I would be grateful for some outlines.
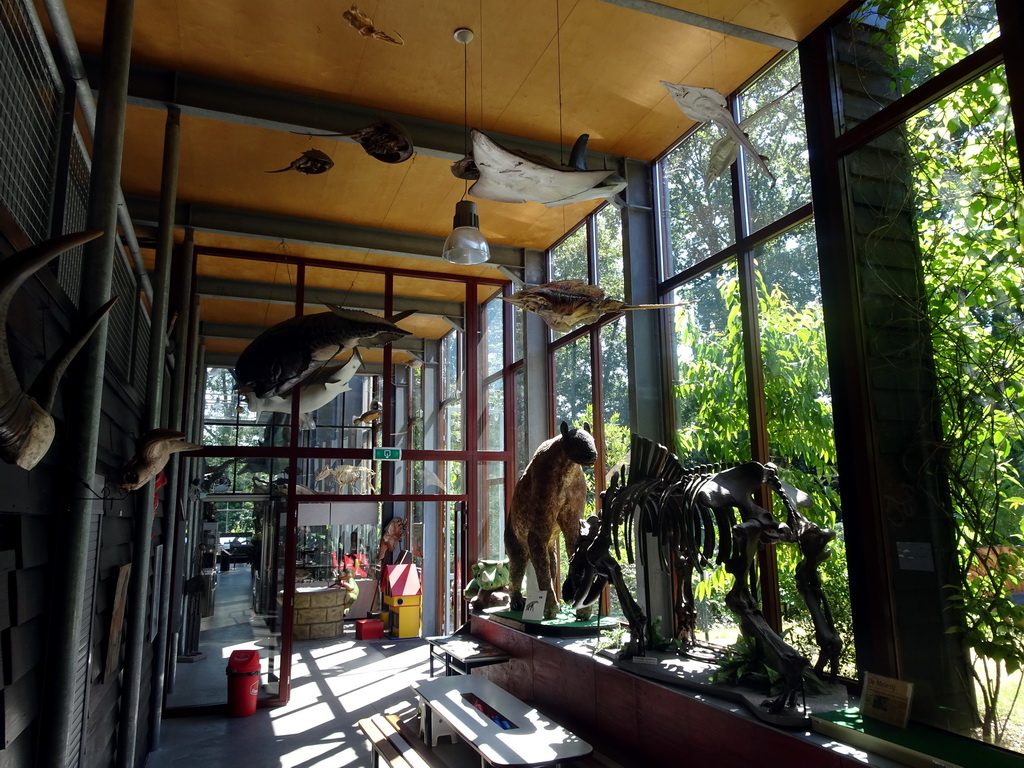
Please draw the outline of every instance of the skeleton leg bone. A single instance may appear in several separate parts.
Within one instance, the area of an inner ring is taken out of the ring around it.
[[[778,636],[766,621],[749,586],[750,570],[759,545],[762,529],[761,523],[756,520],[748,520],[733,527],[734,539],[733,553],[726,563],[726,569],[736,580],[726,599],[726,605],[738,616],[743,634],[761,641],[769,651],[779,660],[786,684],[781,694],[773,700],[766,700],[763,704],[774,714],[794,705],[797,693],[802,689],[802,674],[809,661]]]

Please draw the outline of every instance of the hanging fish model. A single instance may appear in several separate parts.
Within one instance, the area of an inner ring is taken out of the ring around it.
[[[739,154],[740,144],[732,134],[727,133],[715,142],[711,150],[704,180],[704,190],[708,189],[712,182],[724,173],[727,168],[735,162]],[[741,130],[754,121],[762,114],[778,105],[801,84],[798,81],[782,94],[759,108],[737,125]],[[767,163],[767,157],[760,155],[761,159]],[[744,135],[749,136],[744,129]]]
[[[404,45],[404,39],[396,32],[397,37],[390,36],[374,26],[372,19],[359,9],[356,5],[352,5],[350,9],[342,13],[344,19],[364,38],[374,39],[400,46]]]
[[[361,346],[365,347],[380,346],[410,335],[393,322],[366,312],[328,305],[332,311],[290,318],[264,331],[243,350],[236,363],[235,374],[238,391],[244,395],[251,391],[259,398],[285,395],[297,384],[342,352]],[[403,319],[411,312],[394,316],[395,321]]]
[[[59,254],[99,237],[103,233],[94,231],[61,236],[11,255],[0,264],[0,459],[30,471],[47,454],[55,435],[55,423],[50,413],[60,380],[71,360],[86,342],[116,301],[115,296],[95,313],[86,327],[62,346],[40,372],[28,390],[22,389],[12,364],[6,331],[7,319],[13,297],[29,277]]]
[[[589,136],[583,133],[577,140],[571,153],[569,166],[558,164],[546,158],[506,149],[480,131],[471,130],[472,158],[464,158],[452,166],[452,173],[460,178],[477,179],[469,190],[469,194],[478,198],[509,203],[538,202],[553,207],[584,201],[609,198],[624,188],[627,182],[610,169],[586,170],[584,159]]]
[[[363,363],[357,348],[345,364],[330,370],[326,369],[312,374],[299,385],[300,401],[300,429],[310,429],[316,426],[313,420],[313,413],[329,403],[341,394],[350,390],[349,383]],[[242,393],[249,411],[256,413],[264,412],[291,413],[292,407],[292,393],[280,396],[257,397],[254,392]]]
[[[353,418],[353,424],[370,424],[381,417],[382,413],[382,406],[379,400],[373,400],[370,405],[370,409],[360,415]]]
[[[605,314],[643,309],[662,309],[679,306],[684,304],[664,304],[630,305],[618,300],[606,298],[604,290],[598,286],[588,284],[581,280],[563,280],[525,288],[504,300],[541,316],[548,327],[557,332],[568,332],[581,325],[593,323]]]
[[[727,168],[737,160],[740,146],[733,136],[727,134],[719,138],[712,147],[705,175],[703,189],[707,190],[713,181],[723,174]]]
[[[400,124],[388,118],[383,118],[376,122],[352,132],[344,133],[301,134],[313,137],[339,137],[350,138],[361,145],[366,153],[379,161],[391,164],[399,163],[409,159],[414,153],[414,146],[408,131]]]
[[[659,81],[667,89],[676,103],[686,116],[698,122],[712,121],[719,125],[724,131],[747,150],[760,168],[767,174],[774,185],[776,178],[767,165],[766,159],[760,154],[729,112],[725,98],[715,89],[673,84],[663,81]]]
[[[327,155],[321,151],[315,149],[311,149],[302,153],[300,157],[293,161],[285,168],[265,172],[267,173],[280,173],[290,170],[294,170],[305,175],[316,175],[321,174],[331,169],[334,164],[333,160]]]

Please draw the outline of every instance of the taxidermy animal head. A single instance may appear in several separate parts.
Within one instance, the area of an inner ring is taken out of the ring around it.
[[[239,357],[235,369],[236,382],[240,393],[253,392],[257,397],[282,396],[316,370],[344,351],[360,346],[364,347],[381,346],[410,334],[394,324],[412,312],[396,314],[393,321],[365,312],[328,305],[332,311],[293,317],[267,329],[249,344]]]
[[[597,460],[597,452],[595,443],[593,439],[589,423],[584,423],[581,428],[570,428],[567,423],[563,421],[560,426],[560,432],[563,450],[569,460],[582,466],[593,466]]]
[[[584,159],[589,136],[585,133],[579,137],[572,151],[569,165],[561,165],[546,158],[509,150],[499,145],[479,130],[473,129],[471,133],[472,141],[472,160],[464,158],[452,167],[452,172],[461,178],[478,178],[469,190],[469,194],[478,198],[510,203],[537,202],[553,207],[584,201],[609,198],[624,188],[627,182],[610,169],[586,170]]]
[[[102,232],[85,232],[58,237],[14,254],[0,264],[0,458],[27,470],[32,469],[48,451],[55,434],[54,420],[49,412],[54,402],[59,381],[71,360],[88,339],[118,298],[113,298],[97,311],[87,326],[62,346],[42,370],[27,391],[22,390],[11,361],[6,331],[6,322],[12,299],[27,278],[59,254],[101,236]]]
[[[395,121],[387,118],[381,120],[352,132],[346,133],[304,134],[313,137],[347,137],[360,144],[366,153],[379,161],[391,164],[399,163],[409,159],[414,153],[414,147],[411,136],[403,126]]]
[[[331,402],[339,395],[350,390],[349,383],[361,366],[362,362],[358,350],[354,350],[349,360],[340,367],[315,372],[299,386],[300,398],[300,429],[314,428],[313,413]],[[292,393],[281,396],[258,397],[251,391],[242,394],[249,410],[254,413],[273,412],[290,414],[292,409]]]
[[[162,470],[173,453],[201,449],[201,445],[186,442],[184,433],[163,429],[156,429],[148,432],[137,441],[137,453],[123,471],[121,488],[132,492],[142,487]]]
[[[334,165],[333,160],[327,155],[321,151],[315,149],[311,149],[302,153],[300,157],[296,159],[284,168],[271,171],[266,171],[266,173],[281,173],[289,170],[293,170],[306,175],[314,175],[321,174],[331,169]]]
[[[598,286],[586,284],[583,280],[563,280],[525,288],[504,300],[539,315],[552,330],[565,333],[581,325],[597,322],[604,314],[642,309],[661,309],[684,305],[674,304],[629,305],[619,300],[605,298],[604,290]]]

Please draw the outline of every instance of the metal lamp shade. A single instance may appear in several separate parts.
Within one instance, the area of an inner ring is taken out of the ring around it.
[[[478,227],[478,219],[475,202],[467,201],[461,201],[457,203],[452,232],[445,241],[442,255],[447,261],[458,264],[479,264],[489,260],[490,253],[488,244]]]

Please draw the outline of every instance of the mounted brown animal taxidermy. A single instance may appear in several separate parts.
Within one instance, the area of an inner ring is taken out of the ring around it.
[[[523,610],[526,604],[521,589],[527,563],[532,563],[537,576],[539,589],[547,592],[544,610],[544,619],[554,619],[558,613],[558,590],[554,580],[557,569],[557,544],[559,530],[563,534],[567,552],[572,553],[575,549],[587,498],[588,486],[582,467],[594,465],[597,459],[597,450],[588,424],[584,423],[581,429],[572,429],[562,421],[559,435],[544,442],[538,447],[513,492],[505,533],[505,545],[510,565],[510,584],[511,606],[513,610]]]

